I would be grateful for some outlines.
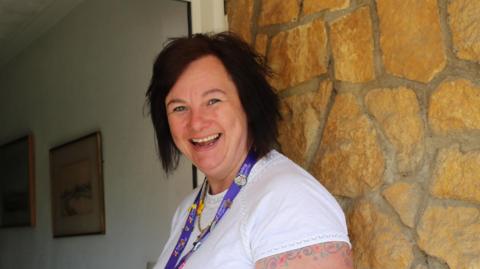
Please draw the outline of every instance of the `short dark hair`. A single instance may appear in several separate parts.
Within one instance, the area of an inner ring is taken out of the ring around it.
[[[151,81],[146,94],[150,107],[151,118],[154,126],[159,154],[165,171],[169,172],[177,168],[180,153],[173,141],[168,122],[165,103],[166,97],[180,76],[190,63],[204,56],[211,55],[217,57],[223,64],[237,89],[240,100],[247,117],[249,136],[252,140],[252,146],[259,159],[268,153],[277,144],[277,123],[280,118],[278,107],[278,98],[272,86],[268,83],[267,78],[272,76],[272,71],[266,63],[263,57],[258,54],[245,42],[230,31],[211,35],[205,34],[196,34],[190,37],[177,38],[170,40],[159,54],[154,63]]]

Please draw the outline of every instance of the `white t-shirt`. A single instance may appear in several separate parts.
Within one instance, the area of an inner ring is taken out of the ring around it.
[[[344,215],[336,200],[322,185],[303,169],[281,154],[273,150],[266,156],[258,161],[253,168],[247,182],[235,199],[231,207],[204,241],[197,251],[188,259],[184,269],[214,268],[245,269],[254,269],[256,261],[266,257],[316,244],[332,241],[342,241],[350,244]],[[172,221],[172,227],[170,236],[159,258],[155,269],[163,269],[167,262],[178,240],[188,215],[188,210],[194,200],[199,188],[186,197],[177,209]],[[202,228],[206,227],[213,218],[225,192],[215,195],[206,195],[205,206],[201,218],[201,224]],[[195,228],[182,255],[183,256],[192,248],[192,244],[199,234],[198,226],[195,222]]]

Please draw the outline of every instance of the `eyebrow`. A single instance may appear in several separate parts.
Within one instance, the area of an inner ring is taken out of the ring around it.
[[[226,94],[225,91],[217,88],[212,88],[214,89],[211,89],[207,91],[202,94],[202,97],[206,96],[210,94],[216,93],[220,93],[225,95]]]
[[[176,98],[175,98],[171,100],[166,104],[166,108],[167,107],[172,104],[177,103],[186,103],[184,100]]]
[[[213,88],[213,89],[208,90],[202,94],[202,97],[208,96],[208,95],[216,93],[220,93],[224,95],[226,94],[225,91],[217,88]],[[187,102],[182,99],[178,98],[173,98],[173,99],[167,102],[166,107],[167,107],[172,104],[177,103],[185,103]]]

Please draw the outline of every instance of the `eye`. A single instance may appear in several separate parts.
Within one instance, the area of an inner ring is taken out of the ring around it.
[[[177,106],[173,108],[172,111],[173,112],[181,112],[187,110],[186,106]]]
[[[208,100],[207,105],[212,105],[216,103],[221,102],[221,100],[216,98],[211,98],[213,99]]]

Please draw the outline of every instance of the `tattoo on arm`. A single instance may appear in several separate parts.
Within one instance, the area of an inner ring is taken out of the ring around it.
[[[325,260],[335,255],[341,258],[346,268],[353,268],[352,256],[352,252],[349,245],[344,242],[326,242],[328,243],[323,243],[305,247],[261,259],[257,264],[257,268],[263,269],[267,269],[288,268],[288,264],[300,259],[311,259],[315,263]]]

